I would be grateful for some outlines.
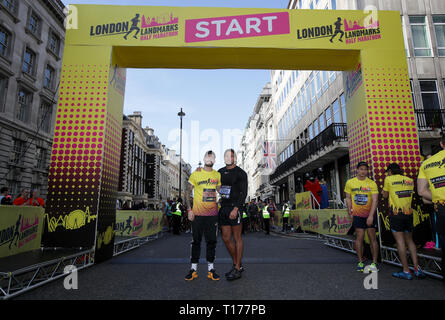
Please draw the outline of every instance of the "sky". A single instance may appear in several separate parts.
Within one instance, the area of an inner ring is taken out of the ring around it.
[[[183,159],[195,168],[202,159],[205,151],[212,150],[216,153],[217,161],[214,168],[218,169],[224,165],[223,152],[229,147],[237,150],[249,117],[251,116],[259,94],[266,83],[270,81],[270,70],[208,70],[166,69],[128,69],[127,74],[127,79],[124,108],[124,114],[131,114],[135,111],[140,111],[143,117],[142,122],[143,127],[149,126],[154,129],[161,142],[171,149],[175,149],[179,155],[179,118],[177,114],[182,107],[186,115],[183,121]],[[62,0],[66,4],[144,5],[151,6],[182,6],[250,8],[272,8],[287,9],[288,0],[133,0],[124,1],[102,0],[76,0],[70,1]]]

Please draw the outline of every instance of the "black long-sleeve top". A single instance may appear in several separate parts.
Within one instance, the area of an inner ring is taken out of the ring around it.
[[[221,192],[222,201],[221,203],[222,207],[236,207],[241,210],[244,205],[248,190],[248,178],[246,172],[242,169],[237,166],[235,168],[228,170],[226,167],[222,168],[218,171],[221,175],[221,182],[222,184],[220,194]],[[227,191],[230,187],[230,193]]]

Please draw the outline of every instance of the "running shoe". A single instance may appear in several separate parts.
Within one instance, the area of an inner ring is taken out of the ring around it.
[[[231,274],[235,268],[235,265],[233,265],[231,270],[229,272],[225,273],[226,278],[229,274]],[[240,267],[240,271],[241,273],[244,272],[245,269],[244,268],[242,264]]]
[[[403,271],[399,272],[397,272],[392,274],[392,276],[400,279],[411,280],[414,278],[412,277],[411,273],[407,273]]]
[[[359,272],[363,272],[364,270],[364,266],[363,262],[359,262],[357,266],[357,271]]]
[[[198,276],[198,275],[196,271],[197,270],[191,269],[187,275],[186,274],[185,280],[187,281],[191,281],[199,277]]]
[[[219,281],[220,280],[220,276],[217,274],[215,269],[212,269],[212,270],[208,272],[208,278],[215,281]]]
[[[374,269],[377,273],[379,270],[378,266],[377,264],[373,262],[373,263],[370,264],[371,270],[372,271],[374,272]]]
[[[416,277],[416,278],[421,279],[427,278],[426,277],[426,275],[420,268],[419,266],[417,269],[416,268],[414,273]]]
[[[234,268],[231,273],[227,276],[226,277],[227,280],[230,281],[236,280],[241,278],[241,271],[240,271],[235,268]]]

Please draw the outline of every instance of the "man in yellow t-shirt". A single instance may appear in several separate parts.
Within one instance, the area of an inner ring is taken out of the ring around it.
[[[437,221],[436,227],[439,235],[439,244],[442,249],[442,263],[441,267],[444,283],[445,281],[445,134],[443,134],[441,139],[440,146],[444,149],[422,163],[419,172],[417,184],[419,195],[423,198],[425,202],[434,204]]]
[[[220,280],[220,277],[216,273],[214,266],[215,255],[217,239],[218,213],[217,194],[220,190],[221,184],[221,174],[213,169],[216,159],[215,155],[211,150],[205,154],[204,161],[205,166],[203,170],[193,172],[189,179],[188,188],[186,192],[186,203],[188,210],[188,218],[192,223],[192,233],[193,239],[191,249],[191,262],[192,266],[190,272],[186,275],[185,280],[190,281],[198,277],[197,270],[197,266],[200,258],[202,237],[205,236],[208,267],[208,278],[212,280]],[[190,198],[192,190],[194,190],[193,205],[193,211],[191,208],[191,203]]]
[[[394,273],[393,276],[397,278],[409,280],[413,279],[409,269],[406,251],[406,246],[408,246],[414,265],[416,278],[423,278],[426,276],[419,267],[418,262],[416,245],[413,240],[412,235],[414,229],[413,220],[413,211],[411,207],[412,197],[414,190],[414,182],[411,178],[404,176],[400,166],[395,163],[391,163],[387,169],[387,176],[384,182],[383,197],[389,201],[389,213],[390,227],[396,242],[400,259],[403,267],[403,271]]]
[[[377,221],[376,211],[378,203],[378,188],[375,182],[368,178],[369,165],[365,162],[360,162],[357,167],[357,177],[348,180],[345,187],[346,199],[349,214],[353,217],[353,226],[356,231],[356,239],[355,243],[359,262],[357,267],[357,271],[362,272],[364,271],[363,257],[363,243],[365,229],[367,231],[370,241],[373,260],[370,268],[377,269],[377,262],[379,249],[376,237]]]

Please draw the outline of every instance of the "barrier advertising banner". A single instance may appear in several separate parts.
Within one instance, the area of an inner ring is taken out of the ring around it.
[[[40,249],[44,220],[44,209],[35,207],[22,207],[0,206],[0,258],[10,256],[29,251]]]
[[[349,215],[346,210],[333,210],[327,209],[325,210],[297,210],[301,224],[301,228],[305,231],[315,232],[320,234],[339,235],[346,235],[350,228],[352,224],[352,219]]]
[[[304,192],[302,193],[297,193],[296,196],[296,208],[297,210],[302,209],[311,209],[311,196],[310,192]]]
[[[162,226],[162,212],[156,211],[117,211],[115,229],[115,236],[141,237],[145,237],[153,235],[161,232]]]

